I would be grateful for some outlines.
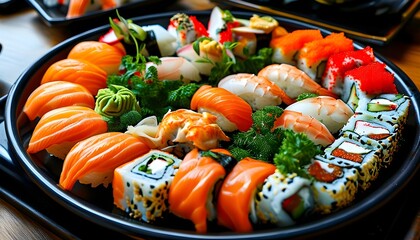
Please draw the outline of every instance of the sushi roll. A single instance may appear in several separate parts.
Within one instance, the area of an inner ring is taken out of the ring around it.
[[[275,63],[284,63],[294,65],[296,65],[297,61],[297,54],[300,49],[303,48],[304,44],[313,41],[322,39],[323,37],[319,29],[303,29],[301,30],[295,30],[287,34],[280,37],[274,38],[270,41],[270,46],[273,50],[272,61]]]
[[[321,78],[324,72],[328,58],[332,55],[340,52],[349,51],[353,50],[353,41],[350,39],[344,36],[344,33],[331,33],[331,34],[322,39],[309,42],[304,45],[302,49],[299,50],[298,54],[297,63],[297,67],[306,73],[315,81],[319,83],[321,82]]]
[[[360,102],[356,111],[361,113],[375,116],[381,119],[382,116],[389,116],[391,119],[388,120],[399,125],[400,125],[400,131],[402,131],[406,121],[408,115],[410,104],[410,100],[408,96],[401,94],[381,94],[374,97]]]
[[[250,158],[244,158],[238,162],[224,180],[220,188],[219,194],[217,198],[217,220],[218,224],[236,232],[249,232],[253,230],[251,219],[256,219],[256,216],[248,216],[255,214],[255,196],[259,188],[267,177],[274,173],[276,168],[273,164]]]
[[[169,190],[169,208],[172,213],[177,216],[191,221],[194,225],[195,230],[200,233],[207,233],[207,221],[212,221],[216,219],[216,210],[215,201],[217,194],[217,187],[223,180],[227,174],[227,169],[229,169],[231,164],[235,164],[234,159],[230,157],[230,152],[224,149],[213,149],[209,151],[201,151],[195,148],[185,156],[180,165],[177,173],[176,173]],[[229,161],[223,161],[227,159]]]
[[[163,27],[160,25],[155,24],[153,25],[147,25],[140,27],[145,31],[147,35],[145,40],[146,46],[144,50],[146,52],[141,52],[146,56],[158,56],[165,57],[174,55],[177,49],[178,44],[176,38]]]
[[[196,17],[188,15],[184,13],[178,13],[171,17],[167,30],[170,34],[174,36],[177,40],[178,48],[182,47],[195,41],[198,37],[208,36],[207,31],[202,23],[198,21]]]
[[[155,222],[169,212],[168,198],[169,194],[169,189],[173,179],[179,167],[181,160],[173,155],[159,150],[152,150],[146,154],[116,168],[114,172],[114,176],[112,184],[114,204],[120,209],[128,213],[130,217],[148,222]]]
[[[355,111],[358,106],[360,101],[367,101],[377,95],[384,94],[398,94],[396,87],[394,83],[394,75],[386,70],[386,65],[382,63],[378,62],[372,62],[372,63],[347,71],[344,76],[343,89],[341,99],[345,102]]]
[[[307,168],[307,172],[315,179],[311,184],[315,203],[314,212],[324,214],[328,214],[336,211],[350,205],[355,198],[358,191],[358,172],[356,168],[350,167],[343,167],[330,163],[318,155]]]
[[[380,169],[380,155],[378,147],[376,144],[370,145],[366,144],[344,137],[340,137],[334,141],[334,143],[329,146],[324,150],[324,154],[321,155],[327,163],[331,163],[337,165],[341,167],[350,168],[355,168],[358,172],[358,176],[359,186],[362,190],[366,190],[377,177],[378,177]]]
[[[284,175],[277,168],[274,173],[267,177],[263,184],[261,191],[258,192],[255,197],[255,207],[256,215],[250,215],[258,217],[252,221],[255,223],[270,223],[282,227],[289,226],[295,224],[298,220],[311,213],[314,207],[314,200],[310,180],[299,176],[295,173]]]
[[[373,51],[371,47],[368,46],[363,49],[343,52],[331,55],[328,59],[324,73],[322,77],[321,83],[323,87],[333,92],[338,95],[341,95],[343,88],[343,83],[345,72],[353,69],[363,65],[366,65],[376,60]]]
[[[379,117],[366,114],[357,113],[350,118],[348,122],[343,128],[340,132],[340,136],[351,139],[374,146],[376,145],[380,149],[380,153],[381,165],[386,167],[392,162],[393,154],[397,151],[399,142],[401,136],[399,128],[399,124],[393,123],[391,117],[384,115]]]
[[[198,89],[191,99],[191,109],[200,112],[208,112],[218,117],[216,121],[222,130],[230,132],[237,130],[246,131],[251,127],[253,121],[252,118],[252,108],[246,101],[234,94],[222,88],[212,87],[209,85],[204,85]]]

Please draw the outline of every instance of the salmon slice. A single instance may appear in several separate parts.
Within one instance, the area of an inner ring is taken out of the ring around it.
[[[148,152],[150,149],[146,144],[137,138],[131,135],[119,132],[109,132],[95,135],[77,143],[69,152],[64,161],[63,168],[60,177],[59,183],[65,190],[71,190],[77,181],[83,184],[90,184],[94,187],[103,184],[106,188],[112,181],[115,168],[136,158]]]
[[[36,126],[31,137],[27,151],[29,153],[36,153],[45,149],[58,150],[55,153],[49,152],[59,158],[64,158],[70,148],[79,141],[100,133],[103,133],[107,131],[107,124],[100,115],[90,108],[82,106],[68,106],[52,110],[43,115]],[[63,147],[61,151],[59,146]]]
[[[209,112],[217,117],[217,124],[225,131],[233,131],[238,129],[241,131],[246,131],[252,126],[252,108],[246,101],[234,94],[222,88],[212,87],[208,85],[204,85],[198,89],[196,93],[193,96],[191,102],[191,109],[201,112]]]
[[[124,47],[121,47],[121,43],[112,45],[103,42],[95,41],[84,41],[75,45],[70,51],[67,58],[71,59],[75,59],[87,61],[97,66],[103,70],[108,74],[118,74],[120,66],[122,62],[122,59],[126,54]]]
[[[52,82],[48,82],[39,86],[39,87],[34,90],[28,98],[24,106],[23,110],[30,120],[33,120],[37,117],[41,117],[47,112],[51,110],[66,106],[70,106],[74,105],[90,107],[92,110],[95,106],[95,101],[94,97],[86,88],[79,84],[63,81],[54,81]]]
[[[246,158],[239,161],[225,179],[220,190],[217,201],[217,214],[218,224],[219,224],[237,232],[250,232],[253,228],[249,218],[251,203],[259,185],[261,185],[268,176],[275,172],[276,167],[272,164],[250,158]]]
[[[195,148],[185,156],[176,174],[170,187],[169,198],[170,211],[174,214],[182,218],[191,220],[194,223],[196,231],[200,233],[205,233],[207,230],[207,219],[212,217],[214,209],[213,210],[208,208],[208,203],[212,203],[212,201],[215,185],[225,177],[226,172],[223,166],[211,157],[205,157],[201,156],[197,148]],[[229,151],[222,149],[213,149],[211,151],[224,153],[230,155]]]
[[[103,70],[97,66],[89,62],[83,60],[73,59],[64,59],[56,62],[49,67],[43,76],[41,84],[54,81],[66,81],[76,83],[81,85],[88,89],[91,93],[91,94],[96,96],[98,90],[106,87],[107,73]]]

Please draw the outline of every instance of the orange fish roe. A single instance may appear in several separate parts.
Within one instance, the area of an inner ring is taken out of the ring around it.
[[[346,159],[354,162],[361,163],[363,159],[362,155],[354,153],[351,153],[339,148],[332,150],[332,155],[338,157]]]
[[[374,62],[369,64],[346,72],[346,76],[350,76],[358,82],[361,90],[367,94],[371,94],[394,93],[394,94],[398,93],[396,87],[394,83],[394,75],[385,69],[386,65],[382,63],[378,62]]]
[[[302,30],[294,30],[294,31],[280,37],[274,38],[272,39],[270,43],[270,47],[275,48],[280,48],[282,49],[284,54],[286,54],[292,51],[297,51],[301,49],[304,45],[304,44],[312,41],[317,40],[323,39],[322,35],[320,31],[321,30],[309,29],[304,29]]]
[[[326,37],[322,39],[309,42],[304,45],[299,54],[301,59],[306,59],[306,65],[310,66],[319,61],[326,60],[332,55],[340,52],[349,51],[353,50],[353,41],[345,36],[344,33],[332,33]]]

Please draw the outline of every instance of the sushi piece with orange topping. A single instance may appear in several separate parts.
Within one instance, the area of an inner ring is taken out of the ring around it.
[[[250,209],[254,207],[255,196],[259,188],[268,176],[274,173],[276,168],[273,164],[250,158],[244,158],[238,162],[230,173],[226,177],[221,186],[217,200],[217,223],[236,232],[250,232],[253,230],[253,226],[249,216],[251,214],[256,214]]]
[[[89,62],[83,60],[71,59],[65,59],[57,61],[50,66],[42,77],[41,84],[54,81],[66,81],[76,83],[81,85],[87,89],[92,95],[96,95],[99,89],[106,88],[107,73],[103,70],[97,66]]]
[[[83,184],[90,184],[93,188],[102,184],[106,187],[112,182],[115,169],[119,166],[132,160],[148,152],[150,149],[147,145],[137,138],[128,134],[117,132],[105,132],[107,133],[98,134],[78,142],[69,152],[65,159],[59,181],[59,185],[66,190],[72,190],[77,181]]]
[[[120,47],[123,45],[121,43],[112,45],[103,42],[95,41],[82,41],[73,47],[68,54],[67,58],[71,59],[75,59],[82,60],[89,62],[97,66],[103,70],[108,74],[115,74],[119,72],[119,69],[122,62],[122,58],[126,55],[126,51],[124,47]]]
[[[222,88],[212,87],[209,85],[205,85],[200,87],[193,96],[191,102],[191,109],[200,112],[208,112],[218,117],[216,123],[222,128],[222,130],[231,132],[237,130],[246,131],[252,126],[252,108],[246,101],[234,94]]]
[[[45,149],[51,154],[59,158],[64,159],[67,154],[76,143],[87,138],[107,131],[107,124],[100,115],[90,108],[82,106],[66,106],[49,111],[41,117],[34,130],[28,145],[27,152],[30,153],[36,153]]]
[[[227,172],[224,166],[220,163],[218,159],[224,157],[229,157],[230,153],[224,149],[213,149],[205,152],[199,151],[196,147],[184,157],[169,189],[169,207],[171,212],[177,216],[192,221],[197,232],[202,233],[207,232],[207,222],[216,219],[216,208],[214,204],[217,192],[217,186],[225,177]]]
[[[34,90],[28,98],[24,106],[23,111],[28,117],[31,121],[38,117],[42,117],[46,113],[51,110],[62,107],[75,105],[84,106],[88,107],[92,109],[95,107],[95,102],[94,97],[86,88],[79,84],[63,81],[55,81],[51,82],[48,82],[41,85]]]
[[[303,48],[304,44],[313,41],[322,39],[323,37],[320,30],[310,29],[299,29],[286,34],[279,37],[273,37],[270,42],[270,46],[273,50],[272,61],[275,63],[284,63],[294,65],[296,65],[297,59],[297,52]]]
[[[304,45],[302,49],[299,50],[298,54],[297,63],[297,67],[306,73],[315,81],[319,82],[324,72],[325,68],[326,62],[331,55],[341,52],[349,51],[354,50],[353,41],[345,36],[344,33],[331,33],[331,34],[322,39],[309,42]]]

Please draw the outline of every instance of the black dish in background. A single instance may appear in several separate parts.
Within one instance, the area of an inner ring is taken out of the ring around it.
[[[71,192],[65,191],[58,186],[57,181],[61,168],[58,160],[49,157],[44,153],[29,156],[26,151],[26,145],[33,128],[21,114],[24,103],[32,91],[37,87],[44,72],[53,63],[64,58],[73,46],[80,41],[96,39],[108,30],[110,26],[103,26],[73,37],[56,46],[22,74],[10,90],[5,107],[5,127],[10,153],[28,176],[45,194],[68,210],[88,221],[94,222],[102,227],[125,235],[158,238],[218,239],[236,239],[240,238],[257,239],[278,239],[307,237],[330,232],[357,222],[380,208],[397,196],[410,181],[418,169],[418,163],[420,159],[420,128],[419,91],[411,80],[396,66],[379,55],[376,55],[379,60],[387,63],[389,71],[395,74],[397,87],[399,91],[409,96],[412,102],[409,115],[405,129],[405,142],[395,158],[394,162],[388,169],[384,169],[379,178],[368,191],[360,195],[352,205],[335,213],[286,228],[273,228],[255,231],[251,233],[243,234],[222,231],[214,232],[203,235],[198,234],[191,228],[178,219],[169,225],[161,226],[152,225],[136,221],[123,216],[113,206],[110,191],[102,188],[93,189],[80,186]],[[167,25],[169,18],[177,12],[171,12],[136,18],[132,19],[140,25],[157,24]],[[304,28],[314,28],[315,26],[279,17],[279,22],[289,29]],[[191,11],[186,14],[195,15],[206,24],[210,12]],[[252,13],[233,12],[234,16],[248,18]],[[364,46],[356,43],[355,47],[359,49]],[[322,33],[329,34],[328,30]]]
[[[271,15],[275,15],[293,19],[320,27],[331,31],[344,32],[350,37],[356,40],[370,44],[381,45],[386,45],[392,40],[420,8],[420,1],[416,0],[366,0],[354,1],[347,3],[331,5],[327,5],[319,3],[314,0],[298,0],[292,1],[270,0],[210,0],[227,7],[232,7],[249,10]]]
[[[86,13],[82,16],[74,18],[68,19],[66,18],[67,8],[62,6],[52,7],[48,7],[44,5],[43,0],[26,0],[38,13],[44,22],[49,26],[75,26],[80,27],[84,24],[92,27],[96,27],[101,25],[107,22],[109,17],[116,17],[115,9],[91,11]],[[128,18],[132,16],[137,16],[141,13],[150,13],[157,10],[162,8],[158,8],[163,4],[166,6],[176,1],[174,0],[132,0],[131,2],[123,5],[117,8],[121,16]],[[96,24],[96,26],[92,26]]]

